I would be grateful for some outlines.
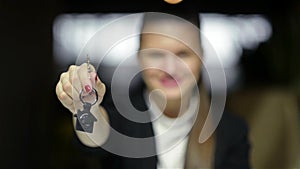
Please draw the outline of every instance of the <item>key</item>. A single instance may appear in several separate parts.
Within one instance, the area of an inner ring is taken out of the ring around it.
[[[93,132],[94,122],[98,121],[97,120],[93,114],[90,111],[92,104],[88,103],[85,102],[83,105],[83,109],[82,111],[78,109],[76,114],[75,117],[77,117],[76,126],[76,130],[86,132],[91,133]]]
[[[98,98],[98,94],[94,87],[90,93],[85,93],[83,92],[85,91],[81,90],[79,97],[83,105],[83,110],[77,110],[77,114],[73,115],[77,118],[76,123],[76,130],[85,132],[92,133],[93,131],[94,124],[97,120],[95,116],[90,112],[92,106],[97,103]],[[87,54],[87,63],[88,75],[90,76],[91,71],[90,64],[89,56]],[[94,101],[93,99],[94,97]]]

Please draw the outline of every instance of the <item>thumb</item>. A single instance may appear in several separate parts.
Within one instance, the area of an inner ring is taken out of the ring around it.
[[[106,87],[104,83],[103,83],[95,72],[91,72],[90,76],[91,78],[91,80],[93,87],[97,91],[98,95],[98,104],[100,104],[102,102],[104,95],[106,91]]]

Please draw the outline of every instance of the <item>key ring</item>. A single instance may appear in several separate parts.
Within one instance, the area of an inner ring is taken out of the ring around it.
[[[87,94],[89,95],[83,96],[84,90],[81,90],[79,96],[80,100],[83,104],[87,104],[88,103],[92,105],[94,105],[98,100],[98,95],[97,91],[93,88],[91,92],[89,93]],[[93,95],[94,94],[95,94],[95,98],[94,102],[90,103],[88,101],[84,101],[84,97]]]

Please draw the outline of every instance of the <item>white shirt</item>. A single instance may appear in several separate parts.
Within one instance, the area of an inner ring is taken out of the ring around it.
[[[198,110],[198,104],[199,102],[196,96],[194,96],[191,98],[188,110],[179,117],[175,118],[170,118],[164,115],[155,103],[154,101],[149,100],[148,93],[145,92],[145,100],[148,105],[150,114],[151,114],[152,124],[154,132],[158,159],[157,168],[160,169],[184,169],[185,157],[188,140],[188,135],[195,121]]]

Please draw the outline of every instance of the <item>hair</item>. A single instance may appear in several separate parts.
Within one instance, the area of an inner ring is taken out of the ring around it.
[[[142,31],[143,29],[143,27],[148,23],[152,21],[160,21],[169,19],[173,20],[177,20],[177,21],[181,20],[183,21],[187,21],[191,23],[195,26],[200,29],[200,22],[199,13],[190,12],[182,11],[164,11],[160,12],[147,12],[144,14],[142,26]]]
[[[142,20],[142,22],[140,32],[141,32],[140,39],[140,44],[141,44],[144,31],[147,26],[153,24],[151,23],[156,23],[161,24],[159,23],[174,22],[181,22],[185,24],[187,24],[195,27],[191,29],[197,30],[197,28],[199,33],[200,51],[202,54],[203,50],[201,43],[200,32],[200,20],[199,13],[195,12],[188,11],[184,10],[180,11],[176,10],[166,10],[168,11],[160,12],[148,12],[144,13]]]

